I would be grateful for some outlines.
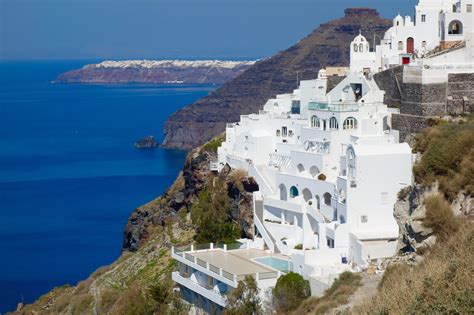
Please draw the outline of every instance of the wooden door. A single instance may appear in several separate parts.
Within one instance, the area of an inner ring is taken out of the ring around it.
[[[414,53],[414,39],[411,37],[410,36],[407,40],[407,53],[412,54]]]

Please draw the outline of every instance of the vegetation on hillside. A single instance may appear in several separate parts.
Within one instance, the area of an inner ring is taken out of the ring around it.
[[[196,201],[193,205],[191,211],[191,217],[193,224],[197,226],[197,232],[195,238],[196,243],[234,243],[236,239],[240,237],[240,229],[237,223],[233,221],[232,217],[230,201],[228,194],[226,182],[218,177],[215,177],[213,180],[209,181],[208,185],[200,192]]]
[[[442,239],[446,239],[459,229],[460,219],[455,217],[450,204],[445,198],[442,194],[435,194],[437,195],[432,195],[425,198],[424,202],[426,209],[425,219],[423,217],[423,225],[433,231],[433,233]]]
[[[311,291],[309,281],[304,279],[301,275],[293,272],[290,272],[278,278],[275,288],[273,290],[273,304],[277,312],[284,313],[294,310],[306,299],[311,295]]]
[[[349,296],[355,292],[360,285],[361,281],[361,276],[350,272],[344,272],[334,282],[330,288],[326,290],[323,296],[316,298],[317,297],[312,297],[304,301],[294,313],[297,314],[323,314],[332,309],[340,305],[347,303]]]
[[[252,314],[257,315],[262,314],[261,298],[259,297],[260,291],[255,280],[251,275],[247,275],[243,281],[239,281],[238,285],[228,296],[228,306],[224,314],[231,315],[243,315]]]
[[[210,152],[217,153],[218,148],[220,147],[225,139],[225,137],[224,133],[213,138],[202,146],[201,152],[206,151]]]
[[[439,182],[439,188],[445,195],[449,201],[453,201],[461,190],[471,195],[474,190],[474,116],[471,115],[458,123],[451,122],[439,121],[431,127],[424,130],[416,139],[415,151],[423,154],[420,162],[414,166],[414,174],[416,182],[424,186],[430,186],[436,182]]]
[[[472,314],[474,307],[474,288],[473,284],[474,265],[474,226],[472,222],[464,221],[454,233],[447,239],[436,244],[420,264],[415,266],[404,264],[393,265],[387,269],[382,280],[379,293],[371,300],[354,310],[354,314]]]

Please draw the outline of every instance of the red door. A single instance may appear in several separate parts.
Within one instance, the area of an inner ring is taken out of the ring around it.
[[[407,40],[407,53],[412,54],[414,53],[414,39],[411,37],[410,36]]]
[[[410,58],[408,57],[402,57],[402,64],[405,65],[410,64]]]

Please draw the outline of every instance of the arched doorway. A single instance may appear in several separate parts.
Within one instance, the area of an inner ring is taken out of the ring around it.
[[[463,26],[461,22],[456,20],[450,22],[448,29],[448,34],[451,35],[461,35],[463,32]]]
[[[299,196],[299,192],[297,188],[294,186],[293,185],[290,189],[290,196],[291,198],[295,198]]]
[[[414,53],[414,39],[412,37],[408,37],[410,38],[407,38],[407,53],[412,54]]]

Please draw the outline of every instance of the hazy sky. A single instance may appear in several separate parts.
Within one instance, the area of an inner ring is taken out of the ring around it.
[[[219,58],[252,58],[268,56],[285,49],[309,33],[321,23],[342,16],[345,7],[366,6],[378,9],[382,16],[391,18],[399,12],[403,14],[412,14],[416,0],[0,0],[0,59],[83,59],[168,58],[203,58],[208,57]]]

